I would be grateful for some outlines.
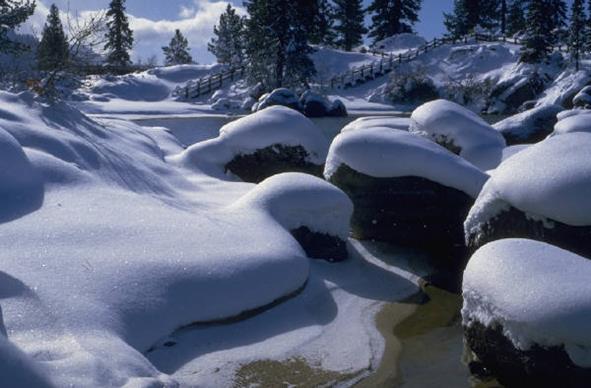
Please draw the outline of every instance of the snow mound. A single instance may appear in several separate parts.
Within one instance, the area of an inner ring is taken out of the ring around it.
[[[425,104],[416,109],[411,116],[410,132],[429,138],[441,144],[449,146],[453,149],[459,149],[459,155],[481,169],[486,170],[493,169],[501,162],[502,150],[506,145],[503,136],[475,113],[453,102],[445,100],[437,100]]]
[[[375,42],[372,46],[374,49],[387,52],[393,52],[404,51],[416,48],[426,44],[426,40],[423,38],[414,34],[408,33],[403,33],[401,34],[397,34],[379,41]]]
[[[258,150],[277,145],[296,146],[302,146],[308,153],[307,160],[312,164],[322,165],[326,159],[329,145],[329,141],[324,134],[313,122],[297,111],[283,106],[273,106],[232,122],[221,128],[217,138],[198,143],[188,148],[180,157],[180,162],[187,166],[199,168],[204,172],[220,177],[224,175],[222,170],[235,156],[252,154]]]
[[[328,179],[344,164],[356,171],[377,178],[403,177],[410,176],[426,178],[439,184],[457,189],[475,198],[488,176],[466,161],[433,142],[419,136],[390,128],[375,127],[364,130],[350,131],[339,134],[332,143],[326,164],[324,175]]]
[[[13,136],[0,127],[0,222],[4,220],[15,216],[29,209],[40,206],[43,198],[43,185],[40,174],[33,166],[26,155],[21,146]],[[0,115],[4,112],[0,109]]]
[[[53,386],[50,382],[44,375],[45,372],[37,365],[35,365],[34,361],[6,339],[7,338],[0,333],[0,374],[5,383],[13,387],[31,387],[48,388]]]
[[[395,117],[373,116],[359,118],[353,121],[342,128],[341,133],[345,132],[371,128],[378,127],[382,127],[395,129],[400,130],[408,130],[410,123],[409,118],[403,117]]]
[[[591,145],[591,133],[571,133],[565,135],[552,137],[519,152],[504,162],[494,171],[480,194],[465,223],[465,230],[470,233],[503,210],[508,204],[534,217],[547,218],[573,226],[584,226],[591,225],[591,201],[587,200],[591,197],[591,154],[587,151]]]
[[[587,259],[545,243],[521,239],[507,239],[493,242],[484,246],[473,255],[464,273],[463,288],[464,305],[462,311],[464,323],[468,325],[476,321],[486,326],[502,324],[504,333],[518,349],[527,350],[534,344],[545,346],[563,346],[575,364],[584,367],[591,367],[591,337],[588,332],[591,322],[591,284],[588,280],[591,276],[591,262]]]
[[[256,208],[268,213],[287,230],[293,230],[303,226],[307,227],[314,232],[327,234],[340,237],[345,241],[349,234],[349,225],[354,206],[348,196],[336,187],[319,178],[307,174],[295,173],[285,173],[276,175],[265,180],[238,201],[232,207]]]
[[[162,67],[152,69],[142,72],[118,76],[95,77],[90,79],[90,87],[85,91],[90,94],[90,99],[97,101],[107,101],[111,99],[117,99],[129,101],[141,101],[152,102],[161,101],[169,98],[177,87],[184,85],[188,81],[195,80],[221,70],[220,65],[176,65],[178,66]]]
[[[554,127],[554,131],[552,134],[552,136],[563,134],[578,132],[591,132],[591,117],[588,113],[586,114],[576,114],[568,116],[558,121]]]
[[[5,221],[1,219],[2,249],[0,253],[0,296],[5,330],[15,351],[0,338],[0,373],[4,376],[5,366],[17,364],[12,370],[17,375],[31,363],[41,374],[41,380],[35,380],[33,371],[29,375],[30,386],[43,386],[44,379],[54,386],[175,386],[175,381],[158,371],[143,355],[155,344],[178,328],[197,322],[219,321],[248,313],[294,294],[306,283],[309,271],[309,261],[303,248],[288,231],[259,206],[227,208],[251,189],[252,185],[223,182],[169,163],[169,152],[181,148],[160,128],[147,129],[121,120],[93,120],[65,104],[48,105],[35,101],[31,94],[0,94],[0,162],[12,162],[22,171],[36,170],[44,183],[44,196],[41,206],[24,216]],[[288,112],[286,116],[297,124],[308,123]],[[2,185],[9,182],[3,178],[13,173],[1,168]],[[26,194],[21,184],[18,193]],[[226,133],[241,132],[227,128]]]

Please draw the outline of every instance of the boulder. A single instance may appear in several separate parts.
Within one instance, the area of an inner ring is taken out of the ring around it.
[[[487,245],[477,251],[470,260],[464,273],[462,320],[466,342],[477,363],[490,372],[499,382],[508,387],[587,387],[591,378],[591,335],[588,329],[591,324],[591,287],[588,280],[591,275],[591,264],[587,259],[545,243],[520,239],[504,239]]]
[[[557,121],[557,114],[564,109],[557,105],[546,105],[531,109],[507,118],[493,125],[493,127],[501,133],[506,141],[507,145],[524,144],[529,144],[539,142],[548,136],[552,131]]]
[[[412,112],[409,132],[423,136],[436,142],[456,154],[462,157],[483,170],[494,169],[502,161],[502,150],[507,145],[502,135],[475,113],[453,102],[439,99],[422,105]]]
[[[450,254],[464,251],[464,239],[461,224],[487,176],[475,167],[431,141],[407,132],[385,127],[372,127],[363,130],[347,131],[337,136],[330,148],[324,174],[327,179],[348,194],[355,206],[352,221],[352,235],[359,239],[369,239],[422,248],[440,253],[448,252],[457,262],[445,262],[446,266],[460,265],[461,255]]]
[[[591,108],[591,86],[586,86],[576,94],[572,101],[573,107],[580,108],[588,109]]]
[[[505,161],[494,171],[478,197],[465,222],[466,237],[470,250],[474,251],[489,242],[505,238],[518,237],[548,242],[563,248],[591,258],[591,165],[591,154],[587,151],[591,146],[591,133],[577,132],[552,137],[518,152]]]
[[[284,88],[280,88],[272,91],[272,92],[264,94],[260,97],[257,104],[253,107],[253,111],[259,111],[271,106],[275,106],[278,105],[287,107],[296,110],[301,111],[301,107],[299,99],[297,95],[292,91],[288,89]]]

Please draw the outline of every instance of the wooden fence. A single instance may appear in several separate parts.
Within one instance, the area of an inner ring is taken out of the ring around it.
[[[434,39],[415,49],[411,49],[404,53],[395,54],[374,50],[365,51],[380,58],[368,64],[354,68],[327,80],[320,80],[314,87],[321,90],[342,89],[356,86],[381,76],[387,75],[400,65],[413,61],[423,54],[443,45],[453,45],[483,42],[501,42],[522,45],[523,41],[519,39],[500,36],[480,34],[472,34],[459,38],[446,37]],[[244,77],[246,70],[246,65],[229,69],[222,72],[210,75],[188,83],[178,91],[177,95],[187,99],[193,99],[213,92],[222,88],[227,81],[232,82]],[[566,51],[565,47],[556,47],[555,50]]]

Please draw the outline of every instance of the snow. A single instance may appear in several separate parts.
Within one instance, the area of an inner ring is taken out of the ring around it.
[[[455,103],[445,100],[437,100],[425,104],[413,111],[411,118],[410,132],[422,135],[439,142],[450,142],[461,148],[460,156],[483,170],[493,169],[500,163],[502,156],[502,150],[506,145],[503,136],[475,113]]]
[[[559,74],[543,93],[536,103],[537,107],[551,104],[566,106],[572,102],[567,99],[572,99],[581,89],[591,81],[591,78],[586,70],[575,71],[571,69],[568,69]]]
[[[563,108],[557,105],[542,105],[509,117],[493,125],[494,128],[503,134],[522,140],[525,140],[529,138],[537,132],[543,133],[545,128],[548,127],[548,122],[552,120],[555,116],[563,110]]]
[[[446,186],[462,191],[471,196],[476,197],[488,176],[469,163],[440,146],[422,137],[392,128],[376,127],[362,130],[344,132],[337,136],[331,145],[325,168],[324,176],[329,179],[343,163],[356,171],[377,178],[405,177],[409,176],[422,177]]]
[[[589,114],[590,112],[584,113],[574,114],[562,119],[554,126],[554,131],[551,136],[576,132],[591,132],[591,123]]]
[[[223,167],[237,155],[247,155],[264,148],[276,145],[301,146],[308,152],[308,161],[318,165],[324,164],[328,150],[329,142],[323,132],[313,122],[297,111],[281,106],[273,106],[232,122],[222,127],[217,138],[198,143],[188,148],[180,157],[180,163],[186,166],[198,169],[223,179]]]
[[[585,86],[585,87],[581,89],[577,95],[573,98],[573,104],[576,106],[586,106],[591,104],[591,86]]]
[[[520,144],[518,145],[509,146],[505,148],[504,147],[502,154],[502,158],[503,162],[522,151],[530,147],[530,145],[526,144]]]
[[[396,117],[374,116],[367,116],[356,119],[341,129],[341,133],[345,132],[377,127],[384,127],[401,130],[408,130],[410,123],[410,119],[406,117]]]
[[[427,42],[424,38],[414,34],[408,33],[401,33],[384,39],[376,42],[372,46],[372,48],[386,52],[396,52],[405,51],[417,48],[425,44]]]
[[[580,367],[591,367],[591,337],[588,332],[591,321],[591,284],[588,280],[591,275],[591,262],[587,259],[545,243],[521,239],[507,239],[493,242],[479,249],[471,258],[464,273],[463,288],[464,305],[462,311],[463,320],[466,325],[476,321],[488,327],[496,323],[503,325],[504,333],[518,349],[526,350],[535,344],[543,346],[564,346],[572,361]]]
[[[465,222],[465,231],[472,232],[510,205],[536,218],[547,218],[573,226],[591,226],[591,203],[588,199],[591,195],[591,154],[587,151],[591,145],[591,134],[581,132],[552,137],[521,151],[505,161],[492,173]]]
[[[353,211],[353,204],[346,194],[334,186],[319,178],[307,174],[295,173],[284,173],[268,178],[235,203],[232,207],[254,208],[266,212],[287,230],[293,230],[303,226],[308,227],[311,231],[339,237],[344,240],[348,239],[350,221]],[[323,217],[317,217],[320,213]]]
[[[16,176],[2,170],[2,187],[20,187],[33,182],[27,191],[41,190],[43,202],[8,222],[1,223],[0,288],[3,320],[10,343],[0,339],[0,357],[4,360],[25,360],[10,372],[34,380],[38,368],[41,379],[58,386],[174,385],[174,379],[159,372],[142,354],[178,328],[189,324],[227,318],[264,306],[301,288],[307,282],[311,264],[287,228],[298,224],[344,236],[345,222],[352,209],[349,200],[337,189],[318,179],[297,174],[274,177],[259,186],[223,181],[177,165],[174,157],[183,147],[163,128],[143,128],[129,122],[112,119],[92,120],[65,104],[50,106],[38,103],[28,94],[0,93],[1,162],[13,162],[23,174]],[[290,125],[304,135],[320,132],[298,113],[272,107],[245,121],[253,125],[262,124],[264,135],[284,131],[296,138]],[[249,141],[250,146],[260,144],[244,126],[236,125],[223,129],[222,137]],[[326,139],[310,144],[326,153]],[[44,185],[37,188],[32,171],[36,171]],[[14,205],[3,201],[3,209]]]

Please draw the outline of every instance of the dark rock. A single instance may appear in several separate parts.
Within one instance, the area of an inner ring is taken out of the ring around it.
[[[225,170],[230,172],[237,176],[245,182],[258,183],[271,176],[286,172],[300,172],[322,177],[323,165],[316,165],[307,161],[309,154],[301,145],[297,146],[289,146],[277,144],[258,150],[251,154],[246,154],[238,155],[225,166]]]
[[[498,325],[487,327],[477,322],[470,322],[464,329],[466,341],[470,349],[476,356],[485,368],[491,371],[500,383],[508,387],[588,387],[591,380],[591,368],[582,368],[575,365],[570,359],[563,346],[545,347],[535,344],[528,350],[524,351],[516,348],[510,340],[504,335],[502,326]]]
[[[591,226],[571,226],[566,224],[551,220],[546,221],[546,223],[528,218],[525,213],[511,206],[508,210],[504,211],[495,217],[489,220],[483,225],[481,225],[478,232],[468,233],[467,238],[469,251],[473,252],[490,242],[507,238],[525,238],[545,242],[570,251],[585,257],[591,258]],[[551,226],[547,224],[550,222]]]
[[[498,112],[501,113],[514,113],[518,111],[519,107],[527,101],[533,100],[544,90],[544,81],[536,72],[526,78],[508,80],[497,85],[490,94],[489,100],[493,101],[500,101],[506,105],[504,112]]]
[[[578,108],[583,108],[587,109],[591,107],[591,86],[586,86],[573,97],[572,102],[573,107]]]
[[[255,104],[257,112],[271,106],[279,105],[288,107],[295,110],[302,111],[302,108],[298,96],[292,91],[288,89],[284,88],[280,88],[274,90],[271,92],[260,97],[258,104]]]
[[[352,221],[352,237],[364,240],[377,240],[405,246],[418,247],[442,256],[451,255],[457,266],[462,267],[464,263],[465,249],[463,222],[474,200],[462,191],[441,185],[421,177],[375,178],[360,173],[343,164],[331,177],[330,181],[349,195],[355,206]]]
[[[297,229],[292,230],[291,233],[304,249],[308,257],[319,259],[324,259],[331,262],[344,261],[348,256],[346,242],[338,237],[321,233],[313,232],[307,227],[304,226]]]
[[[333,101],[332,105],[329,111],[328,112],[328,116],[333,117],[347,117],[348,115],[347,109],[342,101],[337,99],[337,100]]]
[[[508,145],[525,144],[530,144],[538,142],[544,139],[552,132],[557,121],[557,114],[563,110],[562,106],[554,105],[545,105],[518,114],[507,118],[493,125],[504,137]]]

